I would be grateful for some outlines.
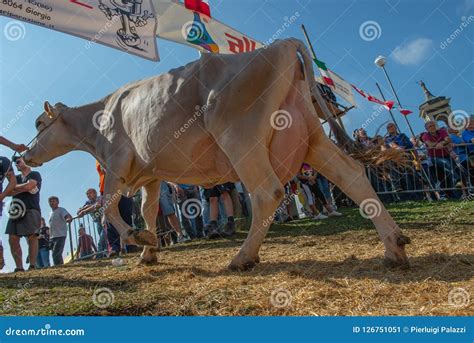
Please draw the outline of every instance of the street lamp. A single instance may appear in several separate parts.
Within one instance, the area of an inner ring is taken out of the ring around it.
[[[400,108],[404,108],[403,107],[400,102],[400,100],[396,92],[389,76],[386,70],[385,66],[387,62],[387,58],[381,55],[375,59],[374,63],[375,63],[377,67],[381,68],[383,70],[388,82],[395,97]],[[404,117],[412,135],[414,137],[416,136],[408,120],[407,116],[402,116]]]
[[[400,108],[403,108],[401,104],[397,94],[394,88],[390,78],[385,68],[385,67],[387,60],[385,57],[381,55],[376,58],[374,62],[377,66],[383,70],[386,77],[390,85],[392,91],[397,100],[398,104]],[[431,190],[432,188],[433,190],[433,184],[432,186],[431,181],[427,174],[423,168],[421,168],[421,172],[428,184]],[[416,136],[408,120],[407,116],[402,116],[404,117],[412,135],[415,139]],[[416,152],[413,152],[413,156],[420,166],[421,162]],[[380,93],[381,91],[379,87]]]
[[[386,62],[386,58],[383,56],[381,55],[376,58],[375,63],[378,67],[383,68],[385,66]]]

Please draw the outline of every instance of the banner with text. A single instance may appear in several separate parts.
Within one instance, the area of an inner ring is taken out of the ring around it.
[[[331,87],[334,93],[344,99],[348,103],[352,106],[356,107],[357,105],[353,94],[351,85],[336,73],[330,70],[327,70],[334,84],[334,87]],[[325,84],[324,80],[320,77],[316,75],[316,81],[322,84]]]
[[[83,38],[88,40],[92,43],[98,43],[145,58],[152,60],[159,60],[155,36],[157,21],[151,0],[130,0],[126,1],[102,0],[8,0],[0,2],[0,15],[5,16]],[[5,34],[7,38],[15,36],[22,27],[18,25],[14,26],[15,22],[9,22],[5,28]]]
[[[231,54],[249,52],[259,48],[263,47],[263,44],[247,36],[204,14],[190,10],[178,3],[159,0],[153,0],[156,13],[159,19],[158,23],[157,36],[161,38],[190,46],[198,49],[203,52],[226,54]]]

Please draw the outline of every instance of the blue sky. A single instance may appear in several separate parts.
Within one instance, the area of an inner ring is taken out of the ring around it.
[[[381,70],[377,69],[373,62],[377,55],[382,54],[389,57],[387,68],[404,106],[414,111],[410,118],[416,132],[421,132],[423,124],[417,113],[417,108],[424,100],[423,94],[416,82],[422,78],[433,94],[451,97],[452,109],[474,113],[474,16],[474,0],[451,0],[447,1],[427,0],[258,0],[210,0],[211,9],[215,18],[260,41],[267,41],[283,24],[287,18],[298,12],[298,20],[291,25],[280,38],[293,37],[303,39],[299,25],[305,24],[319,58],[348,81],[373,94],[379,96],[374,82],[379,81],[388,99],[392,97]],[[0,128],[5,136],[17,142],[28,142],[35,134],[34,121],[41,112],[45,100],[55,103],[60,101],[70,106],[82,105],[101,98],[128,82],[159,74],[198,58],[198,52],[192,48],[159,39],[158,45],[162,61],[157,63],[145,60],[99,45],[86,49],[84,40],[28,24],[22,39],[10,41],[5,38],[4,27],[11,19],[0,17]],[[98,184],[93,158],[85,153],[74,152],[48,163],[39,170],[43,174],[42,205],[44,217],[50,215],[46,197],[54,194],[60,197],[62,206],[74,213],[85,199],[85,190]],[[347,129],[352,130],[361,126],[374,111],[373,105],[356,95],[358,107],[343,118]],[[380,27],[374,40],[362,39],[360,32],[361,24],[374,21]],[[383,111],[366,129],[372,135],[377,127],[388,119],[388,112]],[[468,23],[452,42],[442,47],[442,43],[460,27],[463,21]],[[8,238],[3,234],[6,221],[3,217],[0,236],[5,244]],[[403,131],[409,132],[399,114],[395,113]],[[0,155],[11,156],[12,152],[1,146]],[[8,271],[12,269],[10,256],[7,250]]]

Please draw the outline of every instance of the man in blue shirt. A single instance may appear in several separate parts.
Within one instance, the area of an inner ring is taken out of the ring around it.
[[[398,133],[396,125],[392,122],[388,124],[387,125],[387,134],[385,138],[385,144],[390,147],[392,148],[404,150],[405,149],[412,149],[413,145],[408,137],[403,133]]]
[[[474,153],[474,115],[471,115],[470,120],[468,127],[464,130],[462,134],[462,138],[465,143],[472,143],[468,147],[470,154]]]

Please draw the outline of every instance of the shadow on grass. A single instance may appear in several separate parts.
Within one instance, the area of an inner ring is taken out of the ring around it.
[[[333,261],[303,260],[292,262],[263,262],[257,265],[253,270],[240,272],[232,271],[226,268],[216,272],[209,271],[198,267],[165,269],[158,271],[149,271],[153,277],[159,277],[171,272],[190,272],[198,276],[209,278],[235,275],[240,277],[273,276],[282,273],[286,273],[292,276],[315,280],[328,281],[335,279],[375,279],[393,283],[407,283],[415,281],[423,281],[427,279],[432,279],[449,282],[470,280],[474,275],[474,254],[457,254],[453,255],[441,254],[434,254],[425,256],[410,258],[411,269],[405,270],[394,268],[390,269],[383,266],[382,258],[354,259],[343,261]]]

